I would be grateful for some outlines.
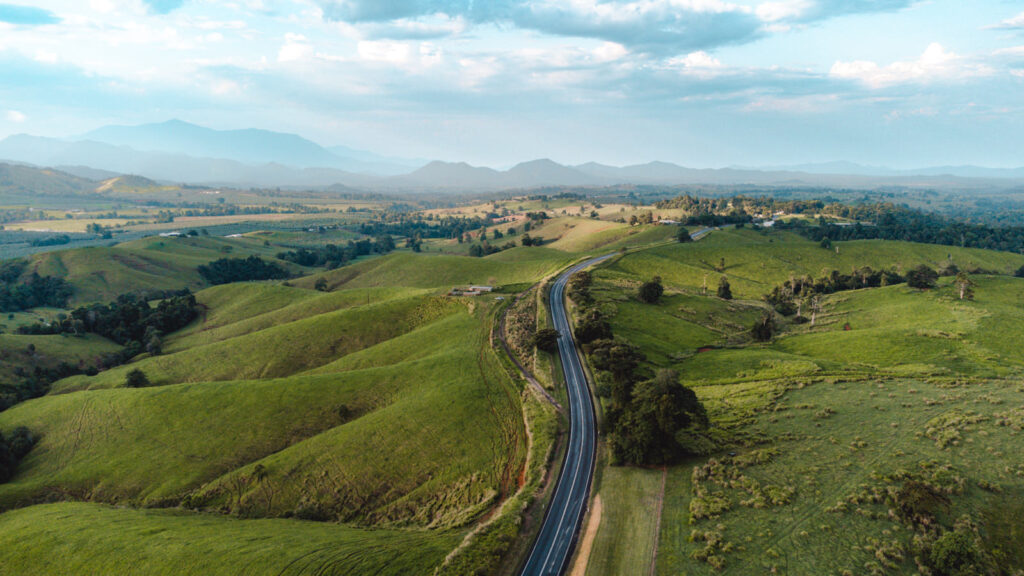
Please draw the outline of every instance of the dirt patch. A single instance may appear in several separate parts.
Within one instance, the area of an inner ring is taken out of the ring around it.
[[[601,521],[602,511],[602,505],[600,495],[594,497],[592,508],[590,512],[585,532],[581,541],[576,561],[571,572],[571,576],[584,576],[593,544]]]

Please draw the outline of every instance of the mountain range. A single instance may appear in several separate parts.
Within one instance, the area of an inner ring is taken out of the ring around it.
[[[98,181],[119,174],[134,174],[166,183],[218,186],[314,188],[341,187],[369,190],[394,191],[487,191],[555,186],[594,187],[621,185],[697,185],[820,186],[870,189],[878,186],[984,188],[1024,185],[1024,169],[997,169],[968,166],[949,166],[910,170],[898,170],[841,162],[769,167],[732,167],[717,169],[696,169],[663,162],[617,167],[592,162],[569,167],[545,158],[522,163],[503,171],[469,164],[394,158],[342,146],[326,147],[297,135],[256,129],[216,130],[177,120],[137,126],[107,126],[68,140],[19,134],[0,141],[0,160],[57,168],[80,177]]]

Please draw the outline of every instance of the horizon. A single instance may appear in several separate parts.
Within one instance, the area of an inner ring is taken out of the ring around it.
[[[326,147],[343,146],[390,157],[419,158],[502,168],[540,157],[571,166],[592,162],[621,167],[659,161],[695,168],[770,168],[840,162],[898,170],[959,166],[1017,169],[1024,165],[1017,151],[1024,143],[1024,106],[1019,97],[1024,79],[1024,11],[1002,0],[963,4],[953,2],[793,0],[778,2],[657,0],[649,2],[526,2],[510,0],[481,7],[465,1],[378,4],[367,0],[254,2],[226,5],[180,0],[94,0],[88,4],[48,0],[28,4],[0,3],[0,77],[0,138],[21,133],[66,139],[108,125],[134,126],[176,119],[224,131],[253,128],[298,135]]]

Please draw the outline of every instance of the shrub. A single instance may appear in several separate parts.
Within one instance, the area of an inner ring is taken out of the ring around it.
[[[560,333],[556,330],[552,328],[544,328],[536,332],[533,337],[532,340],[533,345],[538,349],[549,352],[553,352],[557,350]]]
[[[134,388],[139,388],[151,386],[151,383],[145,373],[140,369],[136,368],[127,373],[125,381],[125,387]]]
[[[652,280],[641,285],[638,295],[641,301],[648,303],[657,303],[664,292],[664,289],[661,283],[661,278],[656,276]]]

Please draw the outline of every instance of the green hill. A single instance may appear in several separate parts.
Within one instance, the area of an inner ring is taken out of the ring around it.
[[[126,292],[145,290],[175,290],[186,288],[197,290],[204,286],[204,281],[197,271],[198,266],[224,257],[244,257],[255,255],[274,261],[293,271],[300,271],[295,265],[274,259],[275,248],[263,246],[261,242],[247,238],[231,239],[199,236],[177,238],[150,237],[109,247],[97,247],[51,252],[32,256],[30,269],[42,275],[58,276],[72,283],[76,289],[71,305],[99,301],[109,301]]]
[[[141,569],[152,576],[206,576],[213,574],[256,576],[295,576],[305,574],[329,574],[338,576],[430,574],[462,537],[452,532],[361,529],[332,524],[280,519],[243,520],[169,510],[136,510],[81,503],[62,503],[36,506],[0,514],[0,560],[6,573],[69,576],[85,574],[134,574]]]
[[[1024,492],[1024,471],[1015,456],[1022,450],[1024,353],[1017,344],[1024,335],[1024,280],[1006,275],[1024,263],[1024,257],[1014,254],[886,241],[840,242],[837,252],[785,233],[726,229],[694,244],[663,246],[627,255],[596,271],[593,293],[611,318],[613,333],[640,346],[652,367],[673,367],[708,407],[718,452],[660,471],[608,468],[597,491],[605,505],[598,540],[616,544],[592,555],[587,575],[612,574],[627,562],[651,562],[656,549],[656,574],[914,574],[941,532],[967,531],[980,565],[1008,574],[1024,569],[1024,556],[1019,553],[1022,508],[1014,504]],[[933,290],[914,290],[903,284],[835,293],[824,298],[814,326],[782,320],[775,338],[763,345],[753,342],[748,329],[767,308],[758,298],[790,277],[863,267],[908,269],[922,263],[937,267],[951,261],[964,270],[977,268],[1005,275],[973,274],[975,299],[961,300],[947,277]],[[915,481],[944,496],[926,521],[901,511]],[[713,295],[722,258],[734,294],[747,300],[727,301],[701,294],[705,273]],[[641,304],[635,296],[638,285],[658,274],[668,289],[660,304]],[[632,514],[636,501],[663,502],[662,516]]]

